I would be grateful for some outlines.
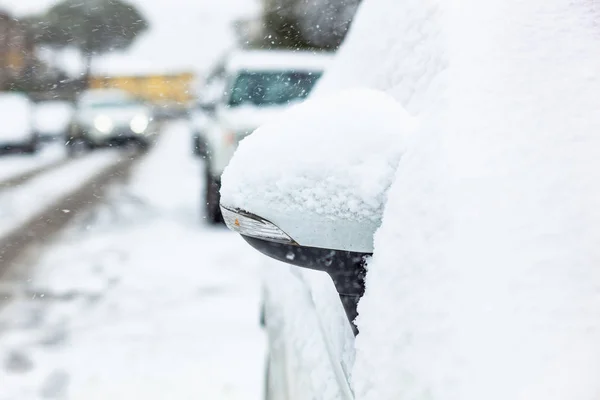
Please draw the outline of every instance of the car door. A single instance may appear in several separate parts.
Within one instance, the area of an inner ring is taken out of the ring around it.
[[[270,261],[265,276],[265,324],[268,334],[269,348],[266,384],[267,399],[299,400],[303,399],[328,400],[338,399],[347,400],[352,399],[349,383],[349,374],[352,357],[351,345],[353,336],[343,310],[327,276],[304,275],[286,265]]]

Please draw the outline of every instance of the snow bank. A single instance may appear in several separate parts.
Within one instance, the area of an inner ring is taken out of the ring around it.
[[[260,399],[264,373],[264,334],[258,326],[260,299],[258,262],[261,256],[238,236],[222,227],[210,227],[199,223],[198,204],[202,186],[198,160],[189,151],[189,133],[185,123],[166,124],[157,144],[133,169],[128,186],[115,185],[99,205],[84,215],[77,217],[68,229],[38,254],[32,254],[33,266],[24,270],[23,294],[19,290],[0,312],[0,400],[51,398],[88,399]]]
[[[5,181],[20,175],[29,173],[40,168],[47,167],[58,162],[65,157],[65,146],[58,145],[44,148],[35,155],[30,157],[24,157],[20,154],[8,155],[4,155],[0,160],[0,181]]]
[[[404,141],[412,122],[401,106],[390,97],[375,91],[364,89],[353,89],[335,95],[308,101],[293,108],[272,122],[261,127],[241,143],[232,160],[222,177],[222,204],[264,214],[268,210],[276,209],[290,213],[315,213],[329,219],[376,220],[380,218],[385,198],[384,193],[389,185],[403,150]]]
[[[96,174],[118,161],[120,154],[113,152],[99,152],[66,164],[60,167],[41,174],[25,184],[2,192],[0,199],[0,236],[6,235],[46,208],[52,205],[69,193],[73,191]]]
[[[359,307],[357,357],[354,375],[357,398],[364,399],[587,399],[597,399],[600,393],[600,301],[599,294],[600,186],[600,101],[598,13],[591,2],[562,0],[446,2],[443,9],[433,1],[396,3],[395,11],[409,16],[408,32],[443,32],[448,65],[443,104],[418,101],[424,93],[419,79],[402,78],[399,85],[416,91],[399,90],[393,73],[389,74],[390,92],[400,100],[421,110],[422,122],[419,138],[403,157],[390,193],[381,228],[375,239],[375,256],[369,266],[366,294]],[[377,62],[386,65],[409,62],[410,56],[436,51],[425,35],[414,36],[410,53],[381,53]],[[385,1],[365,2],[359,27],[383,25],[391,17]],[[385,36],[370,31],[368,37],[378,36],[384,42],[412,37],[391,27]],[[376,86],[385,84],[385,76],[376,74],[368,79]],[[441,67],[423,65],[416,58],[415,71]],[[369,70],[372,58],[362,56],[365,71]],[[433,19],[440,19],[439,25],[427,27]],[[349,42],[345,54],[353,53]]]

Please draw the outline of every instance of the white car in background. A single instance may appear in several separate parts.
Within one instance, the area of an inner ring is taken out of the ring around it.
[[[20,93],[4,92],[0,94],[0,150],[9,151],[19,151],[25,153],[34,153],[37,151],[39,138],[34,125],[34,105],[27,95]]]
[[[206,158],[207,152],[207,135],[211,125],[212,121],[215,116],[216,107],[223,97],[225,84],[224,71],[220,63],[208,76],[206,82],[199,95],[196,103],[190,111],[189,116],[192,138],[192,146],[194,154],[201,157]]]
[[[154,122],[151,107],[135,99],[125,92],[117,89],[93,89],[85,92],[79,97],[73,122],[67,144],[73,150],[83,148],[92,149],[102,147],[117,147],[134,145],[145,150],[153,141],[157,131],[157,126]]]
[[[194,155],[202,157],[206,155],[205,132],[209,125],[211,116],[211,111],[207,109],[205,104],[195,103],[189,112],[189,121],[192,134],[192,149]]]
[[[592,400],[600,394],[600,325],[599,276],[600,203],[600,80],[594,77],[600,69],[600,35],[587,3],[559,0],[465,2],[364,0],[344,45],[311,99],[264,126],[242,143],[222,176],[221,206],[226,224],[257,249],[275,259],[304,269],[272,263],[265,284],[265,315],[270,349],[266,396],[270,399],[427,399],[496,400],[519,399]]]
[[[71,102],[56,100],[48,100],[35,103],[35,128],[39,136],[41,141],[51,141],[59,139],[63,139],[68,135],[74,113],[74,106]]]
[[[216,106],[211,125],[206,134],[207,160],[205,164],[206,185],[204,199],[206,220],[211,223],[221,222],[221,213],[219,207],[219,194],[221,175],[237,148],[239,142],[264,123],[276,117],[291,106],[301,102],[307,97],[331,60],[331,56],[327,54],[309,52],[277,51],[239,51],[229,57],[225,66],[225,90],[221,100]]]

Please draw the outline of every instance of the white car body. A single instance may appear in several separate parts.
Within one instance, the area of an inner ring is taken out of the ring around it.
[[[203,138],[204,136],[203,132],[205,132],[209,125],[210,117],[207,112],[203,110],[198,108],[194,108],[194,109],[190,111],[189,119],[192,131],[195,134],[200,134]]]
[[[44,101],[40,102],[35,105],[35,129],[41,138],[55,138],[63,136],[68,133],[74,113],[74,104],[64,101],[53,100],[51,101]]]
[[[33,148],[37,139],[37,135],[34,126],[34,105],[26,95],[19,93],[0,93],[0,146],[4,148]]]
[[[462,2],[364,0],[344,45],[315,94],[356,87],[368,87],[389,93],[420,123],[402,159],[388,193],[381,226],[375,234],[373,258],[368,263],[366,292],[359,305],[357,340],[348,335],[348,324],[339,320],[341,305],[326,274],[297,269],[271,261],[265,287],[265,306],[271,353],[268,399],[318,398],[323,399],[527,399],[580,400],[597,398],[600,392],[598,272],[600,227],[599,108],[600,81],[595,77],[600,66],[598,26],[592,22],[595,13],[585,1],[554,0]],[[282,153],[289,149],[272,147],[271,151]],[[268,209],[261,216],[269,221]]]
[[[208,166],[212,178],[219,179],[234,153],[240,140],[253,132],[257,127],[279,115],[299,100],[284,104],[270,104],[258,105],[247,103],[233,107],[227,104],[235,81],[241,73],[283,73],[292,72],[321,74],[332,59],[329,55],[304,52],[276,51],[242,51],[231,55],[225,67],[225,93],[222,101],[218,103],[215,111],[214,118],[207,131],[206,136],[209,157]]]

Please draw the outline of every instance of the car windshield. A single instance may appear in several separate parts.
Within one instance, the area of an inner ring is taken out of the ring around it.
[[[108,100],[96,102],[92,102],[88,103],[88,107],[95,109],[114,108],[128,108],[138,106],[140,103],[133,100],[126,99],[124,100]]]
[[[228,103],[229,106],[237,106],[248,104],[260,106],[279,105],[306,98],[322,74],[319,72],[293,72],[243,72],[237,76],[232,88]]]

